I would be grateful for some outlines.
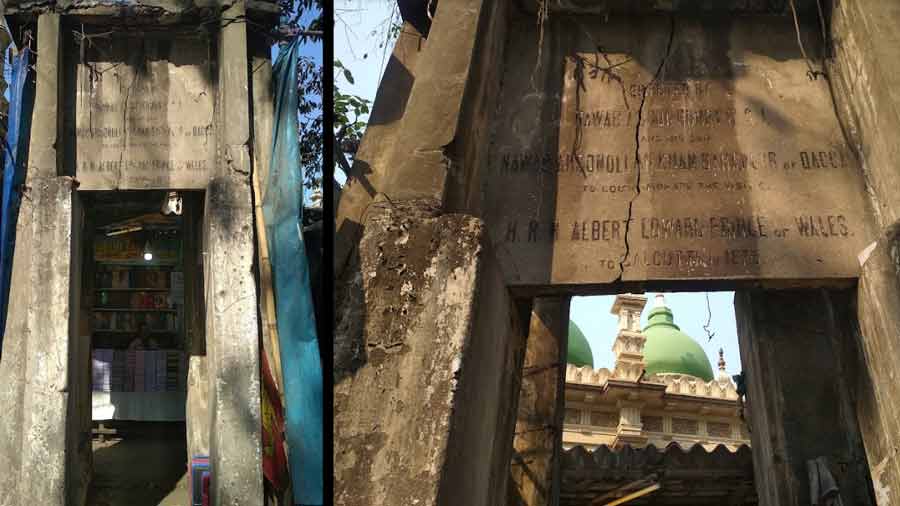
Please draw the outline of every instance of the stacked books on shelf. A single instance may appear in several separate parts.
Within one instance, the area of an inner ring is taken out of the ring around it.
[[[152,332],[181,332],[179,316],[183,309],[184,299],[183,272],[142,269],[129,269],[107,266],[107,270],[101,270],[96,273],[97,298],[92,313],[92,327],[94,331],[128,333],[136,333],[144,324]]]
[[[98,308],[106,308],[113,309],[117,308],[126,309],[172,309],[174,300],[167,292],[160,292],[140,291],[136,290],[127,292],[112,292],[100,291],[98,303]]]
[[[130,350],[96,349],[92,353],[92,374],[93,390],[100,392],[186,392],[186,375],[187,361],[184,353],[176,350]]]
[[[93,331],[110,331],[135,333],[145,323],[150,331],[165,332],[175,332],[177,328],[177,312],[118,312],[104,311],[96,308],[93,312]]]
[[[97,270],[95,278],[95,284],[97,288],[106,288],[119,289],[134,288],[157,289],[166,289],[170,287],[170,271],[151,269],[130,269],[118,267],[108,267],[104,270]]]

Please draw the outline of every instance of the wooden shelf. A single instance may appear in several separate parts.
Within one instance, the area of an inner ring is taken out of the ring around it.
[[[96,288],[95,291],[98,292],[166,292],[170,291],[170,288]]]
[[[142,260],[126,261],[100,261],[95,259],[94,262],[99,265],[107,266],[126,267],[136,267],[141,269],[128,269],[131,270],[148,270],[161,267],[175,267],[179,265],[179,262],[175,261],[158,262],[154,261],[148,262]]]
[[[124,334],[133,335],[137,334],[137,330],[127,330],[105,329],[93,329],[92,333]],[[169,334],[173,335],[177,335],[179,333],[175,330],[150,330],[148,334],[152,335]]]
[[[149,308],[144,309],[136,308],[106,308],[94,307],[91,311],[104,312],[156,312],[177,313],[177,309],[171,309]]]

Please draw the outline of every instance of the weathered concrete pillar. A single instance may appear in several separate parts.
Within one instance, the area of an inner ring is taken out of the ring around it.
[[[354,157],[354,168],[341,192],[335,226],[334,257],[336,275],[341,273],[349,255],[357,246],[362,229],[363,216],[370,203],[384,188],[383,180],[390,165],[391,150],[396,135],[402,125],[406,104],[416,79],[417,60],[423,49],[424,38],[417,33],[413,27],[406,22],[398,36],[380,82],[365,134]]]
[[[59,101],[64,61],[61,34],[61,15],[52,13],[43,13],[38,18],[37,52],[35,69],[36,81],[34,107],[32,115],[33,121],[31,128],[32,133],[29,146],[28,177],[45,176],[49,177],[64,173],[60,167],[60,158],[62,143],[60,138],[61,112]]]
[[[897,162],[900,157],[900,146],[896,141],[896,133],[900,127],[900,75],[883,62],[895,60],[900,53],[896,27],[900,20],[900,10],[897,3],[874,0],[832,1],[830,34],[833,44],[833,57],[826,62],[838,112],[850,141],[862,163],[877,229],[872,249],[859,255],[862,266],[857,298],[857,314],[860,335],[858,343],[862,359],[856,386],[857,396],[856,406],[871,472],[874,491],[879,505],[900,503],[900,387],[897,380],[900,370],[900,246],[898,238],[900,231],[900,173]]]
[[[335,229],[335,270],[340,276],[365,227],[366,212],[372,201],[430,199],[446,212],[462,212],[479,216],[479,200],[482,196],[480,172],[486,170],[490,145],[484,141],[488,126],[489,111],[494,111],[499,94],[502,54],[506,47],[507,13],[511,6],[510,2],[491,0],[441,0],[427,38],[418,37],[408,22],[400,35],[380,86],[366,132],[340,200]]]
[[[66,505],[66,462],[73,449],[67,443],[67,421],[69,408],[70,352],[69,318],[71,281],[69,258],[71,251],[73,183],[71,177],[28,177],[27,197],[22,200],[17,228],[17,242],[13,265],[11,300],[0,373],[0,399],[5,413],[0,418],[0,468],[5,470],[0,477],[0,503],[4,506],[24,506],[29,504]]]
[[[795,506],[811,503],[807,461],[822,456],[827,458],[832,472],[837,481],[844,504],[874,505],[867,478],[868,470],[858,424],[848,389],[847,368],[841,355],[845,343],[853,338],[847,330],[849,326],[835,318],[835,309],[828,293],[821,290],[805,291],[752,291],[735,293],[735,305],[742,362],[748,386],[748,408],[756,485],[760,506]]]
[[[245,22],[236,22],[245,16],[244,1],[238,1],[223,12],[219,48],[219,80],[218,135],[220,159],[218,172],[207,188],[205,220],[205,278],[207,325],[206,335],[211,425],[210,434],[210,457],[212,472],[212,502],[218,505],[263,505],[260,401],[259,348],[256,287],[253,273],[254,253],[253,211],[249,176],[251,171],[247,37]]]
[[[900,226],[890,230],[879,239],[878,244],[865,261],[858,289],[858,316],[860,335],[859,340],[863,364],[856,387],[858,394],[857,408],[869,463],[874,491],[879,505],[893,504],[900,500],[900,385],[897,380],[900,370],[900,345],[897,340],[900,335]]]
[[[483,222],[466,215],[442,215],[409,203],[373,204],[367,226],[352,266],[338,282],[335,341],[352,351],[335,357],[334,423],[335,505],[351,506],[400,504],[485,506],[505,503],[519,382],[524,351],[524,332],[490,248]]]
[[[60,17],[55,14],[42,14],[38,20],[36,106],[31,133],[28,174],[17,225],[17,241],[14,258],[9,312],[0,367],[0,403],[3,407],[0,426],[0,506],[21,506],[35,504],[62,506],[67,504],[67,462],[74,462],[79,441],[67,432],[71,395],[78,396],[77,386],[73,385],[71,362],[76,359],[77,346],[71,346],[70,311],[73,299],[72,288],[78,286],[78,280],[73,281],[70,259],[72,252],[74,183],[70,177],[58,177],[57,137],[58,133],[57,103],[60,68]],[[73,476],[70,481],[73,502],[83,491],[83,481]]]
[[[511,465],[511,493],[515,494],[507,499],[510,506],[549,506],[557,503],[559,488],[559,458],[562,448],[562,427],[565,401],[564,396],[570,297],[547,297],[534,299],[533,304],[521,383]]]
[[[339,205],[335,245],[337,328],[335,338],[335,503],[343,505],[404,504],[433,505],[489,505],[505,504],[525,331],[506,289],[482,221],[472,215],[444,214],[455,211],[478,215],[468,197],[481,194],[478,172],[487,168],[487,113],[494,109],[499,85],[498,58],[505,47],[505,17],[509,2],[487,0],[442,0],[426,40],[403,30],[373,109],[371,121]]]

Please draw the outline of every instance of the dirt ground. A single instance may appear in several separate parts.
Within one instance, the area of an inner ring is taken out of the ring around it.
[[[94,475],[88,495],[87,506],[190,506],[186,448],[183,427],[160,427],[150,424],[135,430],[126,431],[101,441],[96,435],[93,440]]]

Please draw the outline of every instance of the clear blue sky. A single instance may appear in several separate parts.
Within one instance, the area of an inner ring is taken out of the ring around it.
[[[380,47],[392,15],[398,16],[394,0],[336,0],[335,5],[335,55],[352,73],[355,79],[354,86],[339,80],[342,91],[373,100],[392,45]],[[665,296],[680,328],[696,339],[706,352],[715,371],[718,358],[718,348],[724,348],[728,374],[737,374],[741,370],[733,306],[733,292],[710,292],[709,297],[712,316],[710,331],[716,334],[710,342],[703,327],[707,320],[707,307],[705,293],[672,293]],[[579,325],[591,344],[596,367],[613,367],[611,347],[617,330],[616,318],[609,313],[614,297],[574,297],[571,308],[571,319]],[[649,292],[647,315],[655,294]]]
[[[714,371],[717,371],[718,353],[719,348],[723,348],[726,362],[726,371],[731,375],[739,373],[741,369],[733,303],[733,292],[708,292],[711,312],[707,311],[706,292],[687,293],[665,293],[667,306],[672,310],[677,325],[700,344],[706,352]],[[617,319],[610,312],[615,296],[597,296],[595,297],[576,297],[572,299],[570,317],[581,329],[590,342],[594,358],[595,367],[612,368],[614,361],[611,349],[617,330]],[[648,302],[642,315],[642,324],[646,324],[646,317],[654,303],[655,293],[647,293]],[[710,312],[712,316],[709,331],[715,335],[710,341],[703,327],[706,323]]]
[[[334,54],[352,74],[354,78],[354,84],[350,84],[340,76],[335,77],[342,93],[356,95],[373,103],[379,82],[393,47],[393,41],[384,44],[392,19],[400,20],[395,0],[336,0],[334,7],[335,18],[334,31],[335,43]],[[343,184],[346,178],[340,170],[336,168],[335,175],[339,183]],[[367,121],[367,116],[360,119]]]
[[[334,34],[335,38],[335,57],[351,70],[356,82],[352,86],[341,78],[339,85],[344,93],[353,94],[374,101],[377,86],[393,46],[393,41],[383,45],[392,18],[399,20],[399,13],[393,0],[336,0],[334,8],[335,16]]]

